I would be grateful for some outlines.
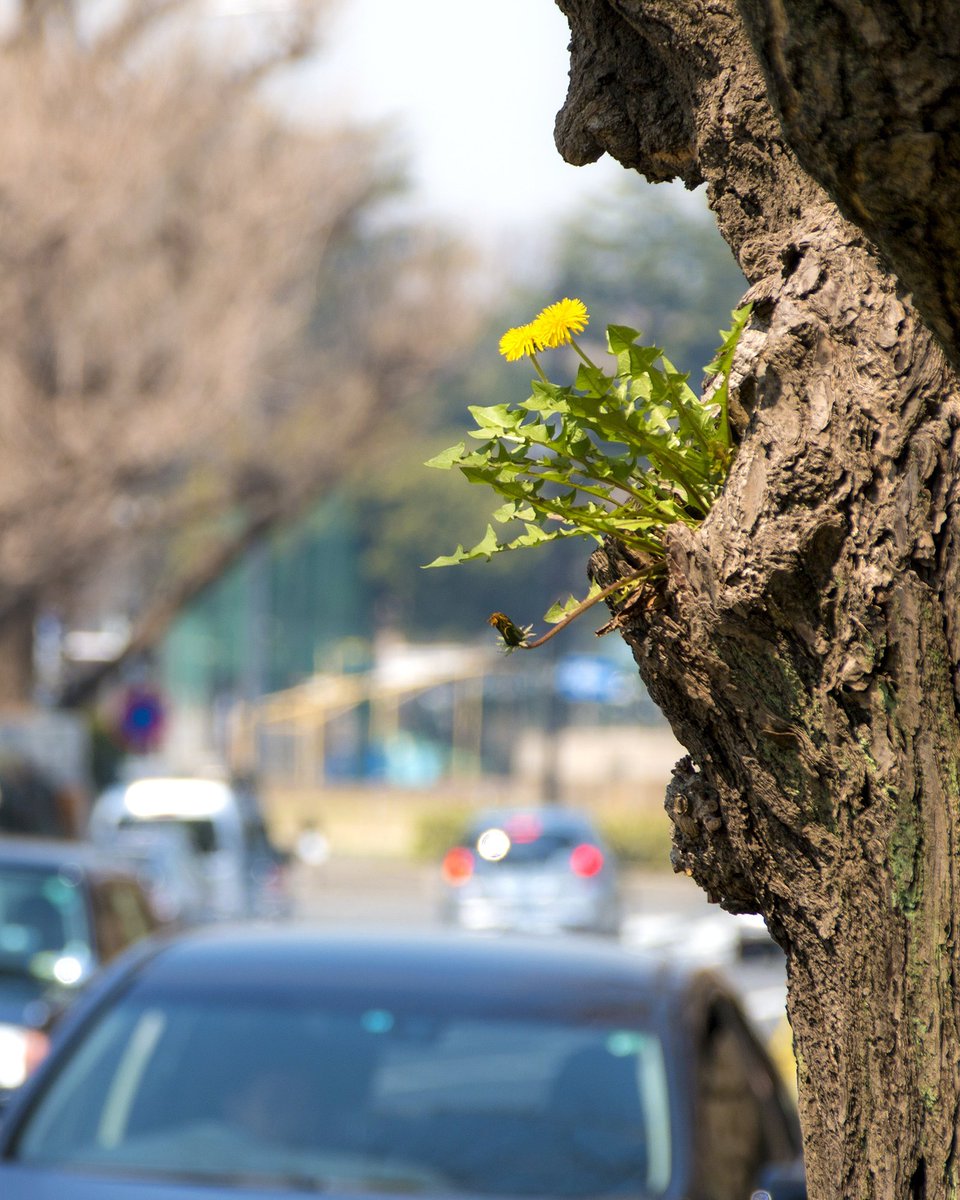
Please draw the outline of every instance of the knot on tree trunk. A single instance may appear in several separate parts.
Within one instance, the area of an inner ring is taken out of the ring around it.
[[[610,6],[590,0],[557,0],[571,24],[571,89],[556,119],[555,142],[563,158],[577,166],[594,162],[606,153],[624,165],[639,170],[651,181],[681,178],[690,189],[704,182],[698,163],[688,63],[690,52],[678,55],[670,40],[660,44],[656,37],[643,36]],[[645,79],[647,86],[640,90],[629,86],[634,79]]]
[[[751,882],[737,865],[724,832],[719,798],[716,791],[687,755],[672,767],[672,778],[666,789],[664,807],[674,826],[671,860],[675,871],[691,875],[706,892],[711,902],[720,903],[730,912],[757,912],[757,900]]]

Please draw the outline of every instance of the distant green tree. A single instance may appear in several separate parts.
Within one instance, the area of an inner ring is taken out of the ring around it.
[[[465,486],[461,477],[423,469],[425,459],[442,447],[444,437],[457,436],[448,432],[418,438],[377,468],[375,490],[358,480],[351,488],[360,528],[360,575],[373,602],[377,623],[394,627],[414,638],[472,638],[484,636],[489,613],[505,607],[520,614],[542,612],[549,602],[582,588],[583,545],[550,546],[538,556],[536,573],[502,556],[490,563],[467,563],[454,570],[422,571],[421,566],[436,557],[437,546],[454,546],[473,530],[480,534],[489,518],[490,502],[485,490]]]
[[[557,270],[551,293],[582,298],[595,319],[593,336],[602,337],[602,329],[610,321],[642,329],[645,340],[664,347],[678,368],[691,373],[691,387],[698,389],[701,371],[710,361],[718,342],[718,325],[739,301],[747,284],[732,254],[718,233],[713,216],[699,196],[688,193],[680,185],[655,187],[638,178],[625,177],[621,185],[578,211],[560,232],[557,245]]]

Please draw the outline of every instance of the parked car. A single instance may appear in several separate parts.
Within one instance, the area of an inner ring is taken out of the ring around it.
[[[0,760],[0,836],[11,834],[64,838],[72,836],[76,832],[70,795],[66,789],[59,787],[42,771],[26,759],[4,755]]]
[[[797,1126],[773,1068],[749,1029],[736,1002],[716,976],[658,965],[610,944],[517,938],[325,934],[297,927],[236,929],[214,926],[134,950],[97,982],[57,1028],[52,1052],[10,1107],[0,1133],[0,1194],[33,1200],[70,1195],[71,1200],[257,1200],[309,1193],[380,1198],[402,1192],[445,1197],[657,1197],[666,1200],[743,1200],[755,1185],[780,1200],[802,1197]]]
[[[465,929],[550,933],[568,930],[613,935],[619,932],[621,909],[617,868],[612,854],[587,815],[564,808],[496,809],[479,815],[444,856],[441,869],[443,883],[442,918]]]
[[[141,778],[110,788],[98,798],[91,813],[89,825],[90,837],[101,846],[112,846],[121,832],[129,829],[173,831],[185,836],[194,854],[202,881],[203,897],[197,919],[205,920],[235,919],[250,916],[283,916],[289,913],[284,856],[271,845],[254,794],[249,787],[234,787],[220,778],[162,777]]]
[[[80,843],[11,837],[0,839],[0,1089],[17,1087],[46,1049],[46,1038],[41,1032],[53,1014],[69,1002],[93,971],[133,942],[156,929],[159,923],[135,874]]]
[[[179,925],[189,925],[199,922],[205,915],[205,885],[198,853],[193,848],[188,833],[175,825],[145,823],[137,826],[123,826],[115,830],[105,845],[134,871],[147,893],[154,912],[163,921]]]

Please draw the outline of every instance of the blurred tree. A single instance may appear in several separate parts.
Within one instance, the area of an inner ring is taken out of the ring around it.
[[[313,49],[317,6],[298,0],[233,41],[211,53],[210,28],[186,0],[127,0],[108,19],[92,5],[26,3],[0,49],[0,508],[0,702],[26,699],[31,689],[31,632],[37,611],[54,604],[68,615],[73,596],[121,561],[129,577],[133,627],[127,654],[153,644],[182,605],[225,570],[252,542],[338,480],[377,431],[384,410],[401,404],[453,350],[468,320],[459,296],[457,250],[408,232],[354,278],[345,277],[345,248],[365,245],[394,180],[374,135],[354,128],[301,129],[263,103],[261,83]],[[100,671],[73,686],[73,699],[96,684]]]

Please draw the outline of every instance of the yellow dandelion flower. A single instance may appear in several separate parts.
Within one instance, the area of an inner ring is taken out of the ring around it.
[[[565,298],[547,307],[540,312],[532,324],[533,333],[543,348],[552,348],[569,343],[572,335],[581,333],[589,321],[589,315],[583,302],[578,299]]]
[[[509,361],[516,361],[524,357],[531,356],[542,348],[538,338],[535,334],[533,324],[528,324],[523,326],[513,328],[504,333],[499,342],[499,352]]]

